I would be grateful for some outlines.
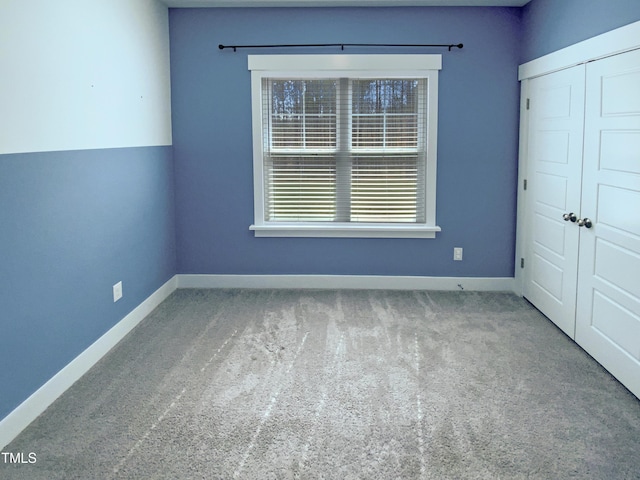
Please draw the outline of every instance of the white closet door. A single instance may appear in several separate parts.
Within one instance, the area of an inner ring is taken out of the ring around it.
[[[527,181],[525,252],[524,296],[572,339],[575,333],[576,281],[578,261],[578,239],[580,230],[575,222],[563,219],[563,215],[573,214],[577,217],[580,211],[581,180],[584,115],[585,66],[581,65],[533,79],[529,83],[529,95],[530,103]]]
[[[582,216],[592,220],[591,228],[581,227],[576,332],[576,342],[581,346],[636,395],[640,398],[640,51],[637,50],[590,63],[587,67],[585,143],[583,170]]]

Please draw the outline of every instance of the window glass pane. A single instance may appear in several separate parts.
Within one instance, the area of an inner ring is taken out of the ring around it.
[[[357,149],[418,149],[419,116],[422,110],[419,103],[419,86],[421,81],[417,79],[360,79],[352,81],[352,148]]]
[[[318,156],[309,157],[297,156],[271,156],[266,160],[265,179],[266,190],[265,195],[266,209],[265,207],[266,220],[277,221],[334,221],[336,213],[336,162],[334,157]]]
[[[271,127],[269,140],[271,149],[335,149],[336,143],[336,79],[299,80],[273,79],[270,82],[270,109],[271,113],[270,122]]]
[[[351,221],[370,222],[414,222],[422,220],[423,212],[419,200],[422,196],[419,192],[423,185],[421,178],[423,170],[420,159],[418,155],[404,155],[392,156],[382,155],[380,156],[355,156],[352,161],[351,184]]]

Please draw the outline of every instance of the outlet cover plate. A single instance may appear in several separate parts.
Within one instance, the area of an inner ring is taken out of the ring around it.
[[[113,301],[116,302],[123,296],[122,289],[122,281],[120,281],[113,286]]]

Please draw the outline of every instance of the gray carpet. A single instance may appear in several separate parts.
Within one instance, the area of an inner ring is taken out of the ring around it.
[[[527,302],[512,294],[459,292],[239,290],[178,290],[3,451],[36,453],[36,464],[0,465],[1,479],[317,479],[640,479],[640,402]]]

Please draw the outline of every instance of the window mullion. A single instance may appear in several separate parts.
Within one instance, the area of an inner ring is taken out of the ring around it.
[[[302,110],[301,127],[302,131],[301,134],[302,136],[301,141],[302,147],[304,150],[307,146],[307,126],[306,109],[307,89],[307,85],[304,81],[304,87],[302,91]]]
[[[351,213],[351,145],[352,141],[351,126],[351,81],[347,78],[340,78],[338,82],[337,103],[337,122],[336,179],[336,221],[341,222],[346,222],[350,221]]]

